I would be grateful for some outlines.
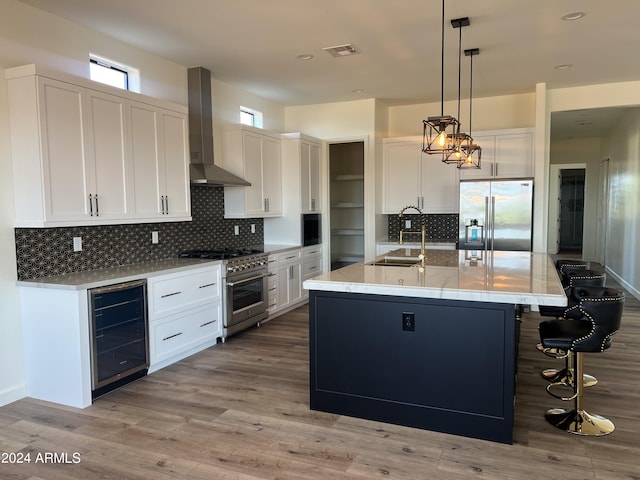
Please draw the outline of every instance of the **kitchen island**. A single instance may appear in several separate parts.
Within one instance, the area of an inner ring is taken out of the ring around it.
[[[424,265],[417,258],[419,250],[401,249],[376,258],[373,262],[355,264],[305,281],[304,285],[310,292],[310,405],[312,409],[512,444],[520,308],[525,305],[566,305],[566,298],[552,263],[547,255],[527,252],[449,251],[427,251]]]

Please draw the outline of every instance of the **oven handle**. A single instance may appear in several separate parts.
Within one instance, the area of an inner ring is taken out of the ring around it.
[[[260,275],[253,277],[252,277],[235,282],[227,282],[227,287],[232,287],[246,283],[263,278],[265,278],[269,276],[268,272],[265,274]]]

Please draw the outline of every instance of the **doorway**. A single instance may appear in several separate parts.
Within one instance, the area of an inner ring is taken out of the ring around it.
[[[559,240],[558,249],[560,254],[581,254],[583,246],[584,206],[585,182],[585,169],[581,168],[575,169],[564,169],[560,170],[559,222]]]

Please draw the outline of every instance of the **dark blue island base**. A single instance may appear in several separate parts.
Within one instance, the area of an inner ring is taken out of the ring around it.
[[[316,410],[505,443],[512,443],[517,349],[519,331],[515,305],[508,304],[332,292],[311,290],[310,298],[310,408]]]

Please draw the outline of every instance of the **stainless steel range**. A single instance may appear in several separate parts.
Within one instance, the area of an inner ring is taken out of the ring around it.
[[[181,253],[179,257],[218,259],[223,260],[223,315],[224,319],[223,332],[223,342],[229,336],[255,325],[268,318],[267,303],[267,279],[268,275],[267,266],[268,254],[252,249],[225,249],[223,250],[194,250]]]

